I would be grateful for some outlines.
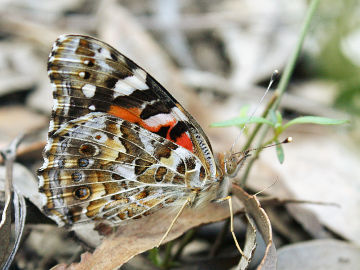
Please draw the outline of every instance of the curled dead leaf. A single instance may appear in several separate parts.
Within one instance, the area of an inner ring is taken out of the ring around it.
[[[246,239],[244,249],[244,253],[247,257],[248,259],[244,258],[246,257],[241,257],[240,261],[236,269],[238,270],[242,270],[247,269],[251,261],[253,255],[256,248],[256,232],[257,232],[253,219],[247,214],[245,214],[248,224],[246,232]]]
[[[19,136],[14,139],[6,149],[1,151],[1,154],[5,163],[5,168],[4,166],[0,178],[0,183],[3,183],[3,187],[0,190],[4,190],[5,194],[5,205],[0,224],[0,242],[2,243],[0,246],[0,264],[3,270],[8,270],[16,254],[19,247],[21,238],[25,224],[26,210],[26,204],[24,198],[13,185],[13,175],[14,163],[17,148],[24,136]],[[11,218],[14,214],[14,232],[12,232],[11,223]],[[14,234],[13,240],[12,239],[12,234]]]
[[[2,209],[2,213],[0,225],[0,242],[2,243],[0,246],[0,266],[3,266],[6,262],[7,258],[9,254],[10,239],[11,235],[11,213],[12,209],[11,200],[11,192],[10,185],[3,185],[5,186],[0,186],[0,190],[4,190],[5,192],[5,205],[3,211]]]
[[[266,244],[266,248],[264,256],[257,268],[259,270],[265,270],[276,269],[276,264],[277,262],[275,245],[273,244],[272,235],[271,223],[268,217],[255,195],[250,195],[240,187],[236,185],[233,185],[233,192],[236,197],[242,202],[245,208],[245,212],[251,217],[253,218]],[[240,260],[239,266],[242,262]]]

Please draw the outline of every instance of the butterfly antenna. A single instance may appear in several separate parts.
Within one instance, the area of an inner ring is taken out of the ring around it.
[[[256,151],[260,149],[263,149],[273,147],[279,145],[289,143],[293,141],[292,137],[287,137],[286,139],[281,142],[279,142],[275,143],[260,147],[256,148],[251,148],[244,151],[237,152],[232,154],[233,155],[240,154],[242,153],[248,155],[249,152]]]
[[[233,152],[234,148],[238,141],[245,128],[245,125],[250,122],[250,121],[254,116],[260,106],[260,105],[271,88],[271,87],[276,80],[277,80],[279,72],[278,70],[274,70],[267,88],[265,92],[257,105],[255,109],[250,116],[246,122],[241,129],[239,134],[234,141],[234,142],[231,147],[230,152],[231,153]]]
[[[263,149],[273,147],[279,145],[288,143],[292,142],[293,138],[292,140],[292,137],[287,137],[286,139],[281,142],[279,142],[275,143],[260,147],[256,148],[251,148],[246,151],[250,151],[248,152],[252,151],[256,151],[260,149]]]

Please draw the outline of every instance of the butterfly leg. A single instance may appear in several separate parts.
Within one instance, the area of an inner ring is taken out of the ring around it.
[[[232,197],[230,196],[228,196],[217,200],[217,202],[219,202],[227,200],[229,204],[230,214],[230,230],[236,246],[241,255],[247,260],[249,260],[247,256],[244,253],[240,247],[240,246],[237,240],[234,230],[233,213],[232,201]]]
[[[166,238],[168,235],[170,231],[174,225],[176,221],[179,217],[185,208],[186,206],[191,204],[191,198],[189,197],[182,206],[179,211],[175,217],[172,221],[169,227],[166,232],[163,236],[160,241],[156,247],[159,247]]]

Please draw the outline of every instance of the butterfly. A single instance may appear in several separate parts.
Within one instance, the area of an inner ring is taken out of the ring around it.
[[[160,83],[135,63],[112,47],[101,41],[91,37],[78,35],[65,35],[59,37],[54,44],[48,60],[48,74],[52,84],[54,101],[47,141],[43,154],[44,164],[38,171],[39,183],[39,190],[43,198],[43,211],[60,225],[72,226],[78,224],[93,222],[106,222],[114,226],[128,220],[137,219],[164,208],[173,209],[184,207],[198,207],[225,197],[228,193],[231,178],[237,173],[247,155],[246,153],[231,153],[215,156],[209,140],[200,126],[195,120]]]

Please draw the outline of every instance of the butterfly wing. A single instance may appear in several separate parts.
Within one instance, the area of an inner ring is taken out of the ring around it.
[[[104,112],[136,124],[193,152],[203,163],[210,178],[214,178],[216,174],[216,167],[210,143],[207,137],[201,128],[189,113],[151,76],[129,59],[107,44],[91,37],[74,35],[66,35],[58,38],[49,57],[48,68],[48,73],[54,88],[54,105],[51,126],[49,132],[49,137],[65,122],[83,116],[91,112]]]
[[[108,220],[115,224],[121,221],[142,216],[170,204],[180,204],[188,197],[189,187],[203,187],[208,179],[214,179],[216,168],[209,141],[197,123],[167,91],[147,73],[130,60],[105,43],[89,37],[72,35],[60,37],[55,43],[49,57],[48,70],[54,90],[54,106],[48,135],[49,139],[44,154],[44,165],[39,170],[40,190],[44,195],[44,210],[60,224],[70,225],[95,220]]]
[[[95,112],[68,122],[63,125],[52,135],[51,142],[47,147],[44,167],[39,170],[41,190],[46,196],[45,212],[60,224],[70,225],[95,220],[109,220],[113,225],[125,219],[138,218],[162,207],[183,202],[187,199],[189,191],[185,185],[186,171],[193,169],[202,172],[197,179],[199,187],[205,178],[205,169],[198,158],[187,150],[170,141],[135,124],[101,112]]]

